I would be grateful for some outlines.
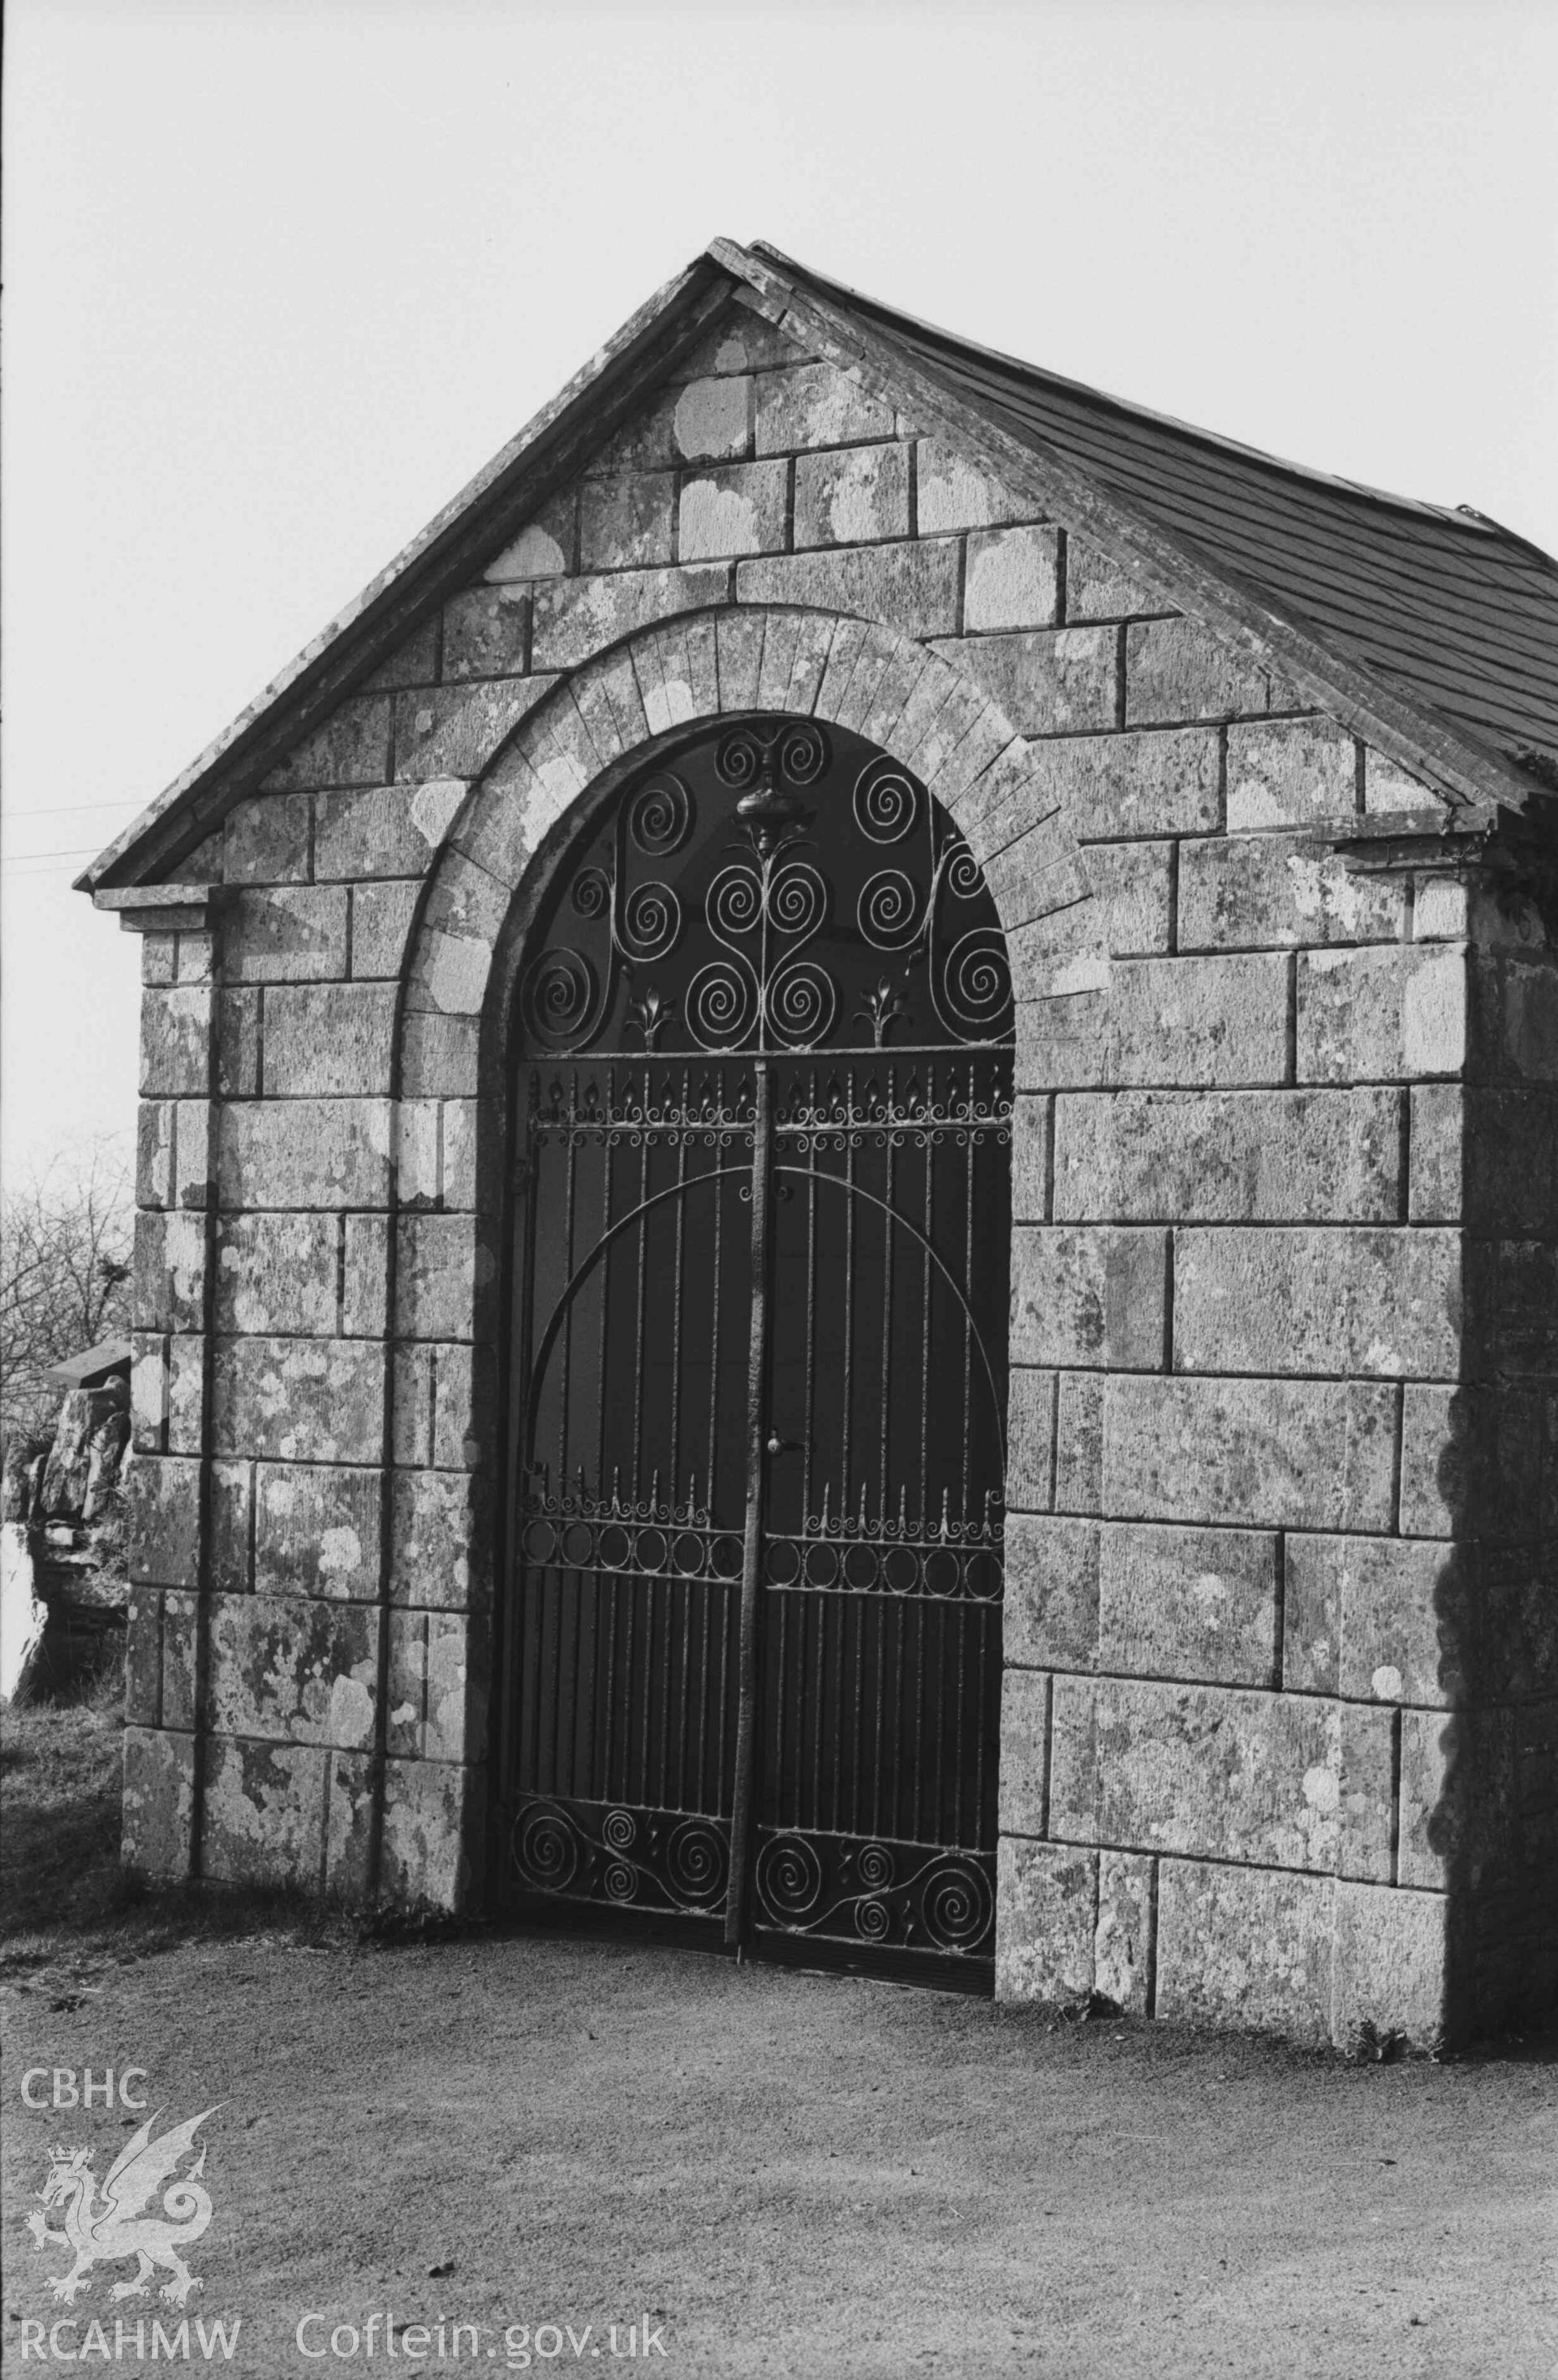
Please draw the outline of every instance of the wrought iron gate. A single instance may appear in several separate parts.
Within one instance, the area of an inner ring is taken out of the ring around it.
[[[514,1402],[517,1448],[499,1771],[507,1889],[522,1906],[579,1901],[692,1922],[761,1952],[988,1977],[992,1944],[1008,1258],[1012,1002],[1002,935],[972,856],[920,784],[850,734],[761,720],[702,740],[627,789],[563,886],[548,934],[519,982]]]

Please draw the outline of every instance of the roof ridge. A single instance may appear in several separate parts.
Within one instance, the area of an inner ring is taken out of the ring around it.
[[[885,336],[893,336],[890,325],[895,322],[961,351],[1017,371],[1032,381],[1074,395],[1128,418],[1168,428],[1206,445],[1217,447],[1286,476],[1296,477],[1406,512],[1428,516],[1465,533],[1510,540],[1551,564],[1552,557],[1491,517],[1467,505],[1451,507],[1378,488],[1248,444],[1243,442],[985,345],[907,312],[810,268],[766,241],[753,240],[749,249],[802,280],[882,317]]]

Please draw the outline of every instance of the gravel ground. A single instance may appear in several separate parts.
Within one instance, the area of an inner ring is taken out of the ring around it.
[[[27,2070],[143,2067],[167,2123],[213,2105],[205,2176],[216,2214],[189,2260],[203,2284],[186,2313],[242,2323],[230,2370],[266,2376],[416,2367],[417,2332],[367,2330],[370,2313],[432,2329],[426,2369],[449,2369],[454,2347],[490,2368],[552,2369],[631,2359],[679,2374],[1044,2374],[1070,2380],[1158,2380],[1158,2375],[1551,2380],[1558,2374],[1558,2040],[1529,2041],[1464,2061],[1360,2066],[1259,2042],[1121,2022],[1077,2024],[966,1998],[588,1940],[515,1935],[377,1949],[286,1931],[14,1957],[3,1983],[7,2367],[43,2370],[30,2325],[61,2318],[46,2289],[64,2254],[34,2247],[25,2225],[55,2143],[91,2147],[100,2179],[135,2118],[23,2107]],[[158,2299],[109,2302],[124,2265],[99,2266],[59,2344],[80,2350],[95,2314],[112,2356],[115,2319],[180,2319]]]

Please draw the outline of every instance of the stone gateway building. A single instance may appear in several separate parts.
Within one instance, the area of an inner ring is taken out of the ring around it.
[[[337,1897],[657,1926],[785,1957],[1333,2039],[1434,2041],[1552,2004],[1558,1985],[1558,569],[1502,527],[1286,466],[931,331],[759,248],[717,242],[658,296],[80,880],[144,950],[126,1860],[149,1876],[286,1882]]]

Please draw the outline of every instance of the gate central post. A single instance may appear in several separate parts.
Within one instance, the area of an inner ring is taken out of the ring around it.
[[[725,1945],[738,1949],[743,1936],[753,1819],[758,1681],[758,1637],[767,1454],[765,1404],[770,1319],[773,1082],[770,1063],[760,1057],[755,1065],[755,1100],[751,1190],[751,1293],[749,1352],[747,1495],[737,1648],[737,1716],[732,1805],[729,1880],[724,1922]]]

